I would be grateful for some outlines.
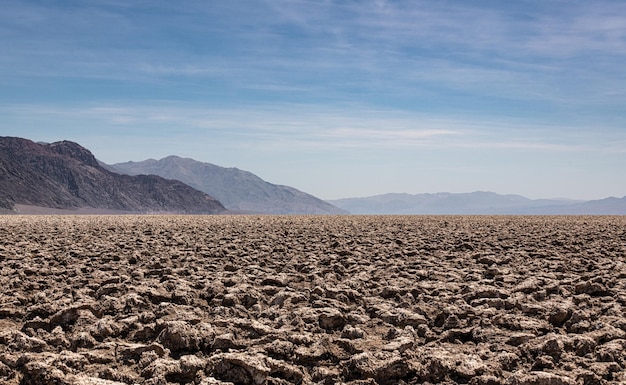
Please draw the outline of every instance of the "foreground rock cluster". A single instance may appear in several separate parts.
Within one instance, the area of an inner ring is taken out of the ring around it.
[[[417,384],[528,385],[625,384],[626,376],[626,217],[415,217],[143,216],[23,217],[0,216],[0,384],[166,385],[171,384]]]

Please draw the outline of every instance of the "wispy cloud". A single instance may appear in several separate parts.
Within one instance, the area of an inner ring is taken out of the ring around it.
[[[0,83],[15,85],[25,82],[21,77],[75,78],[118,81],[130,84],[158,84],[156,92],[165,93],[173,77],[197,81],[183,96],[187,98],[197,97],[199,89],[210,89],[216,85],[239,91],[244,98],[254,97],[254,92],[263,91],[264,100],[294,95],[302,102],[322,97],[338,101],[420,97],[433,99],[431,93],[442,99],[451,94],[499,99],[581,106],[624,103],[626,96],[618,91],[626,87],[626,70],[621,63],[626,59],[626,22],[619,15],[626,14],[626,5],[616,1],[573,2],[564,7],[549,3],[528,9],[512,4],[500,7],[453,2],[373,1],[357,2],[278,1],[207,5],[203,2],[193,1],[175,6],[168,2],[153,2],[151,12],[144,12],[141,4],[129,5],[114,1],[83,7],[68,5],[63,8],[9,0],[0,16],[0,39],[7,44],[10,54],[0,57]],[[484,109],[494,104],[492,100],[479,107]],[[612,82],[602,81],[611,73]]]
[[[390,109],[369,109],[363,106],[347,106],[336,108],[294,104],[278,106],[244,106],[234,109],[172,103],[157,102],[151,105],[137,106],[51,106],[13,105],[0,108],[8,120],[30,121],[32,125],[43,120],[51,124],[70,121],[78,129],[87,124],[101,135],[117,136],[124,132],[128,134],[160,136],[164,135],[210,141],[235,148],[250,147],[262,148],[268,151],[323,151],[343,148],[382,149],[405,148],[437,148],[449,151],[454,148],[499,150],[506,149],[552,152],[599,152],[620,150],[616,143],[626,143],[626,133],[616,136],[612,127],[558,126],[504,119],[496,120],[481,120],[459,117],[454,119]]]

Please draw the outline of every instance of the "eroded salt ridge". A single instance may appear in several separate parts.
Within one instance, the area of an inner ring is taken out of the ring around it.
[[[626,217],[161,217],[46,217],[0,217],[0,384],[196,384],[413,384],[432,383],[492,385],[626,384]]]

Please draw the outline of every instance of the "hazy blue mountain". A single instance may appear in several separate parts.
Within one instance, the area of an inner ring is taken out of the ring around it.
[[[145,161],[120,163],[108,166],[113,170],[130,175],[149,174],[157,175],[165,178],[179,180],[197,189],[217,198],[227,209],[235,211],[271,214],[347,214],[347,212],[311,195],[291,187],[269,183],[252,173],[235,168],[226,168],[212,164],[200,162],[192,159],[175,156],[171,156],[158,160],[150,159]]]
[[[622,197],[623,198],[610,197],[598,200],[593,200],[571,205],[553,208],[551,212],[547,213],[556,214],[566,214],[589,215],[626,215],[626,196]]]
[[[470,193],[399,194],[393,193],[367,197],[330,200],[329,203],[355,214],[430,214],[435,215],[456,214],[460,215],[481,214],[506,214],[517,215],[532,214],[536,215],[565,214],[588,214],[619,215],[626,214],[626,198],[609,198],[585,202],[565,199],[542,199],[534,200],[518,195],[503,195],[490,192],[479,191]]]

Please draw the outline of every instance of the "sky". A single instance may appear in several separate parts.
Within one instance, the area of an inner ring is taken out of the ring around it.
[[[626,194],[626,1],[540,0],[398,1],[268,0],[215,1],[123,0],[4,0],[0,12],[0,136],[17,136],[44,142],[72,140],[90,149],[98,159],[109,164],[175,155],[252,172],[272,183],[288,185],[324,199],[371,196],[390,192],[419,193],[489,191],[538,198],[598,199]]]

